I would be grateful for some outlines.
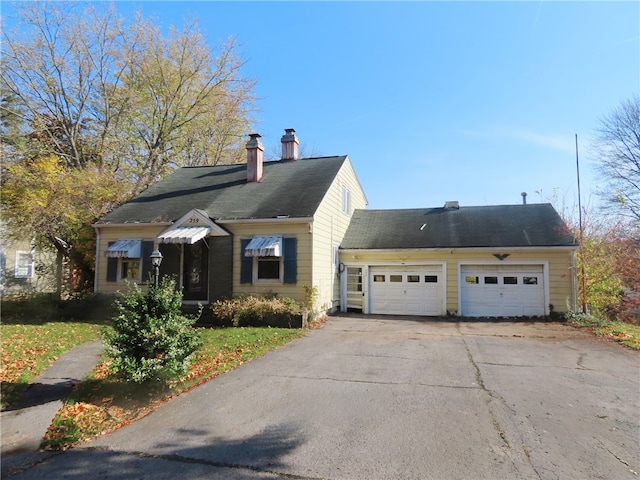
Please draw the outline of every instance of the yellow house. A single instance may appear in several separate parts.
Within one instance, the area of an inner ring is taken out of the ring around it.
[[[340,303],[339,247],[355,210],[366,208],[367,200],[349,158],[345,156],[298,158],[298,139],[293,129],[287,129],[282,138],[282,160],[263,162],[263,147],[258,134],[253,134],[247,144],[247,164],[179,168],[171,175],[94,223],[97,236],[95,292],[110,293],[123,290],[126,282],[149,283],[152,273],[150,254],[157,249],[163,256],[159,274],[175,276],[183,290],[185,303],[206,303],[240,294],[276,294],[305,302],[308,288],[315,287],[318,293],[317,306],[320,311],[334,311]]]
[[[353,309],[372,314],[484,317],[547,316],[555,312],[575,310],[577,294],[575,260],[577,243],[565,224],[550,204],[484,206],[462,207],[456,202],[447,202],[443,207],[400,210],[360,210],[355,212],[341,245],[340,258],[342,310]]]
[[[97,239],[95,292],[110,293],[123,289],[126,281],[145,283],[151,281],[151,253],[158,249],[163,258],[159,274],[175,276],[183,290],[185,303],[206,303],[240,294],[276,294],[305,302],[309,288],[316,288],[319,311],[357,310],[367,314],[485,317],[544,316],[576,308],[575,240],[553,207],[548,204],[461,207],[457,202],[447,202],[443,207],[400,210],[366,210],[367,200],[348,156],[298,158],[298,139],[293,129],[287,129],[282,139],[282,160],[264,162],[260,135],[253,134],[247,144],[247,164],[182,168],[94,223]]]

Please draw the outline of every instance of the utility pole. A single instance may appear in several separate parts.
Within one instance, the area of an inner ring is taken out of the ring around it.
[[[581,200],[580,177],[578,146],[578,136],[576,132],[575,137],[576,160],[577,178],[578,201],[579,215],[579,245],[581,272],[580,271],[581,281],[581,297],[582,311],[585,315],[587,313],[586,294],[585,285],[586,287],[585,268],[585,263],[583,247],[583,230],[582,213]]]

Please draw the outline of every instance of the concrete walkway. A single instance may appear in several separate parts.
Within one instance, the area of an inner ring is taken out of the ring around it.
[[[11,454],[17,454],[28,455],[38,451],[42,439],[56,413],[63,405],[62,401],[68,394],[76,383],[84,379],[99,361],[103,346],[101,340],[80,345],[65,353],[50,367],[41,375],[35,379],[20,399],[0,414],[1,440],[1,448],[3,472],[7,462],[11,463]]]

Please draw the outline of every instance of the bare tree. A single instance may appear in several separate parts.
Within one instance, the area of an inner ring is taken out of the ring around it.
[[[242,63],[233,40],[227,40],[212,52],[194,20],[187,22],[181,30],[171,27],[169,35],[163,35],[158,24],[139,15],[129,23],[118,15],[114,5],[73,2],[23,2],[16,5],[17,21],[12,30],[2,29],[0,84],[0,110],[2,154],[2,222],[17,234],[47,241],[68,259],[74,253],[85,271],[91,268],[93,255],[91,221],[143,190],[178,166],[241,162],[244,158],[243,149],[244,137],[250,130],[251,115],[254,109],[253,82],[241,76]]]
[[[129,24],[118,16],[114,6],[95,6],[74,2],[28,2],[17,5],[18,23],[11,31],[3,30],[3,50],[2,87],[21,102],[32,140],[39,142],[43,154],[57,155],[68,168],[83,168],[90,163],[109,169],[123,180],[131,183],[130,195],[135,195],[168,173],[177,166],[241,162],[243,138],[250,129],[251,114],[254,109],[253,87],[255,82],[241,76],[242,62],[236,52],[237,48],[233,40],[222,43],[214,56],[195,20],[187,22],[181,30],[172,27],[168,36],[163,35],[157,22],[138,16]]]
[[[640,97],[634,95],[631,99],[623,102],[607,116],[601,119],[600,126],[597,130],[594,152],[600,170],[608,181],[609,188],[605,194],[606,198],[611,206],[624,215],[631,217],[635,221],[640,220]]]

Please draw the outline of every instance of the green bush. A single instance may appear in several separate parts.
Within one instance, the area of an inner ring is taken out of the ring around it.
[[[201,341],[197,331],[192,327],[196,320],[181,314],[182,292],[176,289],[176,280],[165,277],[158,287],[150,286],[145,294],[135,283],[121,300],[116,302],[117,314],[113,319],[112,329],[105,329],[103,334],[105,341],[107,354],[113,361],[111,365],[112,371],[127,380],[140,383],[152,379],[166,381],[183,375],[187,372],[193,355],[201,347]]]
[[[288,317],[301,314],[304,308],[293,299],[287,297],[265,296],[261,297],[249,295],[250,296],[242,296],[227,300],[221,300],[214,302],[211,306],[214,315],[220,320],[232,323],[235,326],[273,326],[272,323],[281,323],[273,321],[277,317]]]
[[[51,321],[74,321],[83,322],[102,323],[113,316],[113,296],[101,294],[90,294],[61,300],[56,298],[52,294],[39,293],[5,298],[1,301],[1,309],[4,322],[17,322],[31,324],[39,324]]]

